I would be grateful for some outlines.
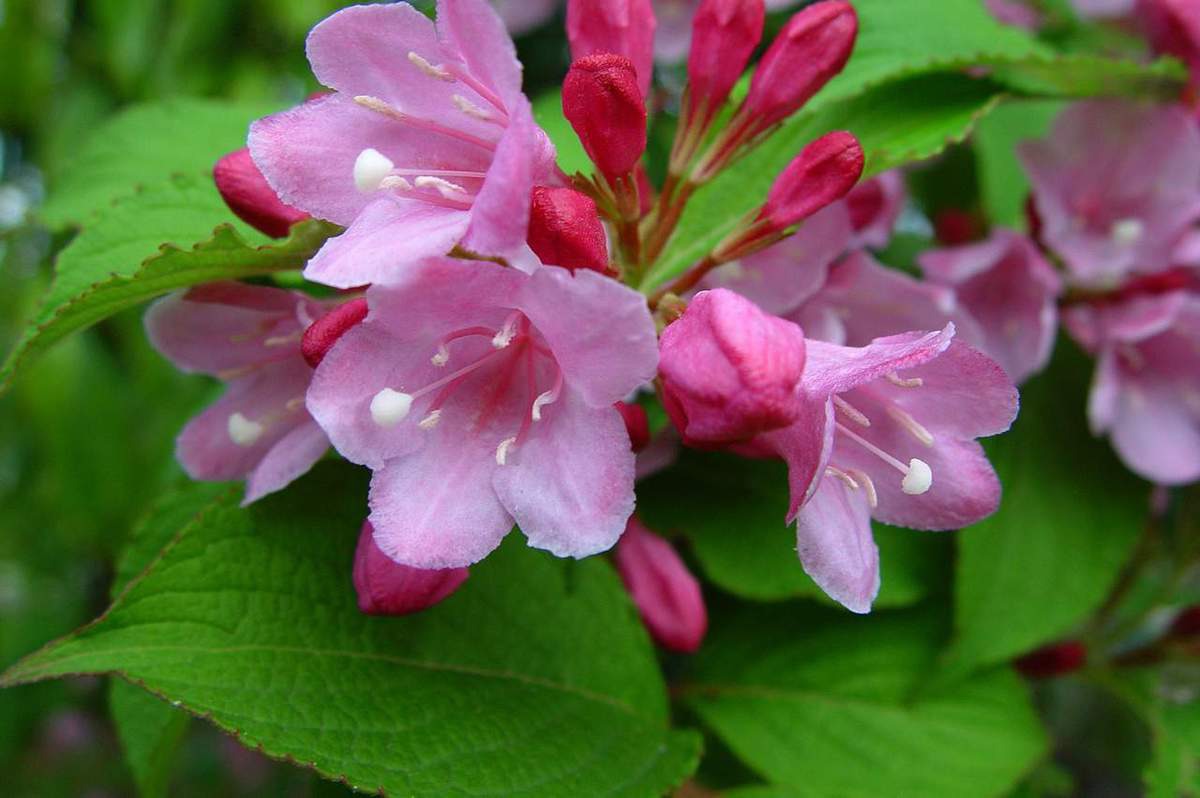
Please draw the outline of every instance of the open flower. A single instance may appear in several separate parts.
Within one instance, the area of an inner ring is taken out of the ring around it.
[[[177,457],[190,476],[204,481],[246,480],[245,505],[282,488],[309,470],[328,448],[327,437],[305,409],[305,394],[314,373],[301,352],[301,339],[306,328],[325,312],[326,306],[305,295],[280,289],[227,282],[196,287],[161,299],[146,312],[145,323],[151,344],[183,371],[211,374],[228,383],[226,394],[189,423],[177,440]]]
[[[437,259],[415,266],[401,282],[368,290],[369,317],[332,347],[318,368],[308,396],[308,407],[344,457],[373,468],[369,514],[378,545],[392,560],[419,568],[453,568],[475,563],[494,549],[516,521],[532,546],[563,556],[581,557],[609,549],[618,539],[633,508],[634,456],[623,418],[613,404],[652,378],[658,361],[655,328],[642,295],[592,271],[546,266],[529,275],[492,264]]]
[[[341,288],[400,279],[405,267],[426,257],[446,254],[456,246],[481,255],[512,258],[524,264],[537,264],[524,244],[529,220],[530,193],[535,183],[546,182],[553,168],[553,147],[532,119],[529,103],[520,90],[521,68],[502,22],[485,0],[440,0],[437,26],[408,3],[352,6],[319,23],[308,36],[307,51],[316,77],[335,92],[252,124],[248,143],[254,160],[284,203],[349,228],[328,242],[306,267],[308,278]]]

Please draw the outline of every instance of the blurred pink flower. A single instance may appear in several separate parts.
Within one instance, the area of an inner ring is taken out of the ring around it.
[[[615,54],[628,59],[634,70],[642,98],[647,97],[653,76],[653,58],[656,23],[654,10],[649,0],[567,0],[566,26],[573,62],[595,54]]]
[[[845,203],[848,208],[855,235],[851,243],[854,248],[867,247],[878,249],[886,247],[890,240],[896,223],[906,200],[906,191],[902,174],[897,170],[890,170],[859,184],[846,196]]]
[[[1038,11],[1022,0],[983,0],[988,9],[997,20],[1005,24],[1030,30],[1035,30],[1042,25],[1042,17]]]
[[[1114,19],[1132,16],[1137,0],[1071,0],[1071,3],[1079,15],[1086,18],[1101,19]]]
[[[560,0],[491,0],[497,12],[511,35],[518,36],[528,32],[538,27],[549,19],[561,5]]]
[[[373,469],[369,514],[378,545],[393,561],[419,568],[455,568],[475,563],[494,549],[516,521],[532,546],[563,556],[583,557],[613,546],[633,509],[634,456],[623,418],[613,404],[654,377],[657,361],[657,335],[643,295],[591,271],[546,266],[529,275],[493,264],[437,258],[412,268],[403,282],[368,290],[370,312],[365,322],[345,335],[324,357],[308,393],[308,407],[343,456]]]
[[[636,517],[632,517],[614,552],[617,570],[652,637],[665,648],[689,654],[699,649],[707,630],[707,613],[700,584],[671,545],[648,529]]]

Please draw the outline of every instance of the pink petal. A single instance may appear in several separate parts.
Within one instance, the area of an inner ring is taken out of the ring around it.
[[[505,101],[521,93],[522,67],[517,58],[515,47],[502,19],[486,0],[439,0],[437,6],[437,24],[438,32],[448,47],[459,54],[474,77]]]
[[[1137,473],[1159,484],[1170,485],[1184,485],[1200,479],[1200,411],[1169,384],[1141,384],[1135,388],[1122,390],[1119,395],[1112,424],[1111,436],[1114,447],[1129,467]]]
[[[786,517],[788,524],[793,521],[817,488],[833,449],[835,416],[829,398],[813,398],[804,405],[802,416],[791,427],[766,433],[750,442],[759,455],[772,452],[788,464],[789,506]]]
[[[846,197],[845,202],[850,212],[855,235],[851,246],[881,249],[888,244],[897,220],[904,206],[906,195],[904,180],[899,170],[890,170],[860,184]]]
[[[613,408],[592,409],[571,391],[543,409],[543,420],[534,424],[528,439],[518,443],[506,465],[496,469],[491,480],[499,500],[516,521],[532,547],[546,550],[559,557],[584,557],[610,549],[618,540],[633,510],[634,459],[621,415]]]
[[[862,490],[851,490],[838,478],[825,476],[811,499],[800,512],[797,521],[797,549],[805,572],[830,596],[853,612],[862,614],[869,612],[880,586],[878,549],[872,535],[869,506]]]
[[[471,219],[462,242],[465,249],[476,254],[504,257],[520,250],[525,243],[529,225],[531,198],[535,177],[535,158],[537,154],[537,131],[528,101],[518,94],[512,104],[509,124],[498,145],[481,190],[474,200],[471,210]]]
[[[846,391],[894,372],[904,371],[934,360],[949,347],[955,333],[954,324],[948,324],[942,331],[925,333],[911,332],[877,339],[865,347],[845,347],[811,340],[807,342],[808,365],[804,379],[804,387],[812,396],[827,396]]]
[[[519,36],[538,27],[553,16],[559,5],[558,0],[494,0],[495,7],[510,34],[514,36]]]
[[[307,415],[305,421],[296,425],[273,446],[248,476],[243,506],[247,505],[266,495],[282,489],[310,470],[329,448],[329,441],[324,431]]]

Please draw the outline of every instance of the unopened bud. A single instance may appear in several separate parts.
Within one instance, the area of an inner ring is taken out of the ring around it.
[[[1200,6],[1193,0],[1138,0],[1138,12],[1151,44],[1158,53],[1170,55],[1180,58],[1195,72],[1200,71]],[[1200,80],[1194,73],[1193,80]]]
[[[760,433],[792,424],[801,410],[799,386],[806,359],[805,338],[799,325],[766,313],[749,300],[727,289],[714,289],[697,294],[682,317],[667,327],[660,338],[660,374],[662,378],[664,407],[688,444],[705,446],[744,441]]]
[[[857,16],[850,3],[839,0],[824,0],[799,11],[784,27],[763,57],[752,78],[744,108],[760,127],[765,128],[783,120],[799,109],[833,77],[843,69],[853,49],[857,33]]]
[[[607,272],[609,263],[607,237],[595,203],[590,197],[569,188],[534,187],[533,191],[528,239],[528,243],[543,263],[560,266],[572,270],[583,268],[603,273]]]
[[[651,0],[568,0],[566,24],[572,59],[576,60],[599,53],[613,53],[623,56],[629,60],[636,75],[639,94],[644,99],[648,93],[653,74],[654,52],[654,41],[656,22]]]
[[[357,298],[340,305],[317,320],[306,329],[301,339],[301,351],[306,361],[314,368],[318,366],[332,347],[347,331],[361,322],[369,312],[366,298]]]
[[[965,210],[954,208],[946,208],[936,213],[933,220],[933,224],[936,238],[941,243],[948,246],[957,246],[966,244],[982,238],[985,232],[983,222],[977,215]]]
[[[812,142],[786,167],[773,184],[760,216],[776,230],[782,230],[797,224],[833,202],[842,198],[855,186],[863,172],[865,160],[861,145],[851,133],[836,130]]]
[[[394,562],[375,544],[373,528],[369,522],[364,522],[356,549],[353,570],[353,580],[360,610],[368,615],[406,615],[429,608],[453,594],[469,576],[469,568],[435,569],[420,569]]]
[[[310,218],[308,214],[283,203],[271,188],[266,179],[253,161],[247,148],[243,148],[219,158],[213,170],[214,181],[219,192],[230,209],[243,221],[267,235],[276,238],[287,237],[291,224]]]
[[[628,174],[640,160],[647,143],[647,112],[637,86],[635,72],[628,59],[619,55],[608,53],[587,56],[573,63],[564,81],[562,98],[564,114],[577,134],[590,158],[605,176],[618,177]]]
[[[615,550],[615,560],[618,572],[651,636],[661,645],[670,650],[687,653],[698,650],[707,631],[707,613],[699,583],[670,544],[644,527],[638,519],[631,518]]]
[[[724,103],[733,87],[740,77],[762,35],[765,12],[763,0],[702,0],[693,21],[692,43],[688,61],[689,89],[692,103],[714,110]]]
[[[639,452],[646,448],[651,438],[647,413],[641,405],[624,402],[617,402],[614,406],[622,416],[631,442],[631,447],[634,452]]]
[[[1029,678],[1042,679],[1064,675],[1080,670],[1087,662],[1087,647],[1081,641],[1066,641],[1045,646],[1024,655],[1014,661],[1014,665],[1021,674]]]

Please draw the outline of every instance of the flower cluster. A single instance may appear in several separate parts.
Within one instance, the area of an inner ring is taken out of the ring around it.
[[[760,205],[690,269],[660,285],[646,278],[673,239],[691,196],[770,136],[844,67],[855,43],[858,18],[849,2],[822,0],[795,14],[763,53],[741,98],[730,100],[763,35],[764,0],[705,0],[692,4],[688,81],[664,182],[652,186],[644,166],[656,14],[648,0],[570,0],[566,20],[574,60],[563,84],[563,112],[595,166],[594,174],[564,175],[521,90],[521,68],[502,20],[485,0],[440,0],[435,23],[405,3],[348,7],[313,28],[307,52],[317,78],[332,91],[251,125],[248,148],[218,163],[217,185],[237,215],[275,236],[309,215],[344,227],[309,261],[303,276],[335,298],[246,284],[204,286],[155,304],[146,320],[155,344],[176,363],[226,379],[230,390],[179,437],[179,458],[196,479],[247,478],[246,502],[283,487],[332,448],[373,473],[353,580],[364,612],[403,614],[447,598],[516,524],[531,545],[561,557],[583,557],[614,549],[614,562],[656,640],[678,650],[695,650],[707,626],[699,585],[677,553],[634,516],[636,476],[653,468],[646,414],[633,398],[653,387],[685,445],[786,460],[792,501],[779,512],[795,525],[801,564],[830,595],[857,613],[868,611],[880,584],[870,518],[921,529],[953,529],[972,523],[997,508],[1000,486],[976,438],[1005,431],[1017,412],[1013,382],[1044,364],[1053,334],[1058,278],[1030,242],[1006,232],[960,251],[929,253],[923,282],[879,266],[864,249],[885,245],[905,199],[900,175],[886,173],[859,185],[866,159],[854,135],[836,130],[805,145],[777,178]]]

